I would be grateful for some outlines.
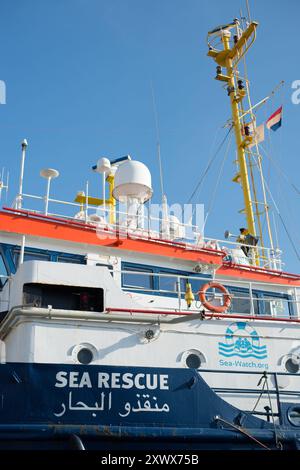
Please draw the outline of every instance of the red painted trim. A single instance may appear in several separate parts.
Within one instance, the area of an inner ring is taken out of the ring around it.
[[[107,230],[103,229],[102,233],[106,235],[110,234],[110,238],[101,239],[97,237],[96,228],[82,221],[63,219],[58,217],[48,216],[27,211],[14,209],[5,207],[5,212],[0,212],[0,229],[6,232],[23,234],[66,241],[83,244],[97,245],[152,255],[191,261],[197,263],[204,263],[220,266],[217,271],[217,275],[233,278],[241,278],[254,281],[295,286],[300,286],[300,276],[298,275],[255,267],[238,265],[223,262],[224,252],[207,248],[198,248],[193,245],[161,239],[147,239],[123,238],[122,233],[113,235]]]
[[[294,319],[290,318],[288,319],[260,316],[227,314],[213,313],[212,314],[206,313],[203,314],[199,312],[199,317],[201,316],[203,319],[208,318],[217,318],[215,319],[223,318],[238,319],[249,320],[272,321],[291,323],[300,323],[300,319]],[[120,312],[123,313],[140,313],[145,314],[168,315],[183,315],[187,316],[194,315],[198,312],[190,311],[171,311],[159,310],[139,309],[117,308],[106,308],[107,312],[110,313]]]
[[[112,312],[131,313],[153,314],[160,315],[191,315],[196,313],[197,312],[179,311],[172,311],[158,310],[138,309],[117,308],[108,308],[106,309],[108,313]],[[200,312],[199,315],[200,317]]]
[[[38,215],[30,213],[10,210],[6,212],[0,212],[0,230],[11,233],[16,233],[59,240],[65,240],[70,242],[114,248],[159,256],[192,261],[196,263],[201,262],[211,264],[221,265],[224,253],[207,249],[198,249],[194,247],[186,249],[185,245],[167,242],[158,239],[144,240],[132,238],[123,238],[117,234],[113,234],[108,238],[109,233],[104,231],[106,238],[97,237],[96,228],[76,221],[66,221],[61,219]]]
[[[288,319],[271,317],[261,316],[254,316],[250,315],[248,316],[244,315],[228,314],[222,314],[214,313],[210,314],[206,313],[203,316],[204,320],[206,318],[217,318],[215,319],[224,318],[238,319],[251,320],[272,321],[291,323],[300,323],[300,319],[294,319],[290,318]]]
[[[267,268],[263,268],[258,266],[252,266],[239,264],[231,263],[233,262],[224,261],[223,264],[224,269],[227,266],[249,271],[261,272],[266,273],[277,275],[281,275],[288,276],[294,279],[300,279],[300,275],[289,273],[284,271],[280,271]]]

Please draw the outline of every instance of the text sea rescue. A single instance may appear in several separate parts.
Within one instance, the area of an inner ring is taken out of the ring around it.
[[[139,373],[135,374],[131,373],[120,373],[116,372],[112,373],[100,372],[91,378],[90,373],[86,372],[81,373],[73,371],[69,372],[63,371],[59,371],[56,375],[56,380],[55,387],[84,388],[84,387],[91,388],[93,387],[109,389],[129,389],[133,388],[153,390],[157,389],[164,390],[169,390],[168,378],[168,374],[161,374]]]

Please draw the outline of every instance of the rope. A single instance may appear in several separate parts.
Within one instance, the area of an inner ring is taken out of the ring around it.
[[[265,385],[266,385],[265,381],[264,381],[261,392],[257,400],[251,413],[255,413],[253,412],[255,411],[257,406],[263,395],[265,389]],[[260,384],[261,380],[260,378],[260,382],[259,380],[258,387]]]
[[[242,434],[246,436],[250,439],[252,440],[262,447],[267,450],[271,450],[271,449],[257,439],[242,428],[233,424],[233,423],[227,421],[222,418],[218,417],[217,420],[222,422],[230,426],[241,433]]]
[[[213,163],[221,149],[228,137],[233,127],[233,125],[231,125],[228,131],[215,152],[209,161],[200,179],[190,197],[188,201],[188,205],[192,200],[196,193],[197,193],[203,182],[205,177],[210,169]]]
[[[275,419],[273,411],[271,398],[268,383],[268,379],[267,374],[268,373],[264,372],[265,384],[266,382],[268,396],[271,413],[274,430],[275,437],[276,447],[281,449],[282,451],[283,447],[278,437],[277,428],[277,427],[275,423]]]

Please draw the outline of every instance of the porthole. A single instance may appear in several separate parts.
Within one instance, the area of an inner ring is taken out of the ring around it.
[[[287,415],[289,420],[291,424],[295,426],[300,427],[300,406],[293,406],[288,409]]]
[[[285,363],[285,367],[287,371],[288,372],[294,374],[298,373],[300,368],[299,360],[295,360],[295,359],[290,357],[290,358],[287,359]]]
[[[98,359],[98,352],[95,346],[89,343],[82,343],[73,347],[71,352],[72,358],[75,363],[78,363],[83,365],[87,365],[94,361]]]
[[[199,369],[201,366],[201,359],[198,354],[190,353],[186,358],[186,365],[188,368]]]
[[[184,352],[181,358],[181,361],[184,366],[191,369],[198,369],[206,364],[206,360],[205,357],[200,351],[196,350],[190,350]]]
[[[93,361],[94,355],[93,357],[93,353],[90,349],[86,348],[83,348],[79,350],[77,354],[77,359],[79,363],[85,365],[89,364]]]

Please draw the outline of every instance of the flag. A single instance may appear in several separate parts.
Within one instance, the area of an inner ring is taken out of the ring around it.
[[[251,134],[253,138],[253,140],[251,144],[247,147],[251,148],[257,144],[264,141],[264,124],[262,124],[259,126],[254,128],[254,126],[255,125],[251,124],[249,125]]]
[[[276,131],[282,124],[282,106],[274,112],[269,118],[266,122],[266,125],[268,129],[273,129],[271,130]]]

